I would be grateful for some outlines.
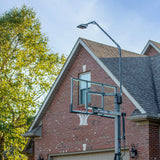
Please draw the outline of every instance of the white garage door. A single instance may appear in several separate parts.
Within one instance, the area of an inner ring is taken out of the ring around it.
[[[93,153],[79,154],[67,155],[61,156],[63,155],[59,156],[53,156],[49,159],[52,160],[114,160],[114,153],[112,152],[99,152],[97,153]],[[129,160],[129,152],[127,151],[125,156],[124,156],[123,160]]]

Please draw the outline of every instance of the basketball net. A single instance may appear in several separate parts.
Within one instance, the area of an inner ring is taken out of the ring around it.
[[[79,116],[80,120],[79,126],[88,125],[87,118],[88,120],[89,115],[85,114],[76,114]]]
[[[85,125],[83,126],[88,125],[87,119],[88,121],[89,114],[84,114],[78,113],[77,115],[79,116],[80,120],[79,126],[82,126]],[[78,110],[82,111],[86,111],[86,109],[84,108],[82,108]],[[87,110],[90,112],[91,112],[91,110]]]

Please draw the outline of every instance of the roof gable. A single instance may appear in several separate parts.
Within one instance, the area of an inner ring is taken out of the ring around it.
[[[63,81],[64,78],[67,73],[67,72],[72,65],[79,51],[83,46],[91,56],[103,69],[119,87],[119,81],[116,75],[113,74],[108,67],[102,60],[101,58],[107,57],[108,58],[119,57],[119,54],[117,48],[102,44],[95,42],[90,41],[85,39],[79,38],[73,48],[68,58],[61,71],[50,90],[38,113],[32,124],[29,129],[29,131],[30,131],[36,127],[41,121],[41,120],[52,101],[58,89]],[[136,100],[128,91],[124,86],[122,86],[122,90],[131,101],[142,114],[145,114],[146,112],[144,109]],[[122,51],[122,57],[145,57],[145,55],[141,55],[131,52],[123,50]]]
[[[160,52],[160,43],[153,41],[149,40],[145,47],[144,48],[141,54],[142,55],[148,55],[149,52],[151,48],[155,49],[159,54]]]

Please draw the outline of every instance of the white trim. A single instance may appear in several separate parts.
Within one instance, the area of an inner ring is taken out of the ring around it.
[[[103,64],[101,60],[98,60],[100,59],[96,56],[95,55],[88,47],[81,39],[82,42],[81,43],[83,46],[87,51],[95,60],[104,70],[111,78],[119,87],[120,84],[118,80],[107,67]],[[124,94],[125,92],[125,94],[131,101],[141,113],[146,113],[146,112],[140,105],[133,97],[127,90],[126,88],[122,86],[122,90]]]
[[[160,50],[155,44],[154,45],[150,39],[144,48],[141,53],[143,55],[145,55],[145,53],[150,45],[151,46],[159,53],[160,53]]]
[[[84,65],[82,66],[83,72],[86,72],[86,65]]]
[[[86,148],[87,144],[83,144],[82,147],[83,145],[83,151],[86,151]]]
[[[96,150],[92,150],[88,151],[88,150],[85,151],[71,152],[55,153],[48,154],[48,159],[51,160],[52,157],[63,156],[82,155],[88,154],[101,153],[113,152],[116,150],[114,148],[110,148],[108,149]],[[129,147],[127,145],[124,149],[124,147],[120,148],[122,149],[123,152],[124,150],[128,152],[129,151]]]
[[[146,51],[150,44],[150,41],[148,41],[148,42],[145,46],[141,53],[143,55],[144,55]]]

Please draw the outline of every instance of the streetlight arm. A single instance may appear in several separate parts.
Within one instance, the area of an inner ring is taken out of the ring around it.
[[[115,45],[116,45],[119,50],[121,50],[121,48],[117,42],[103,29],[97,22],[93,21],[88,23],[89,24],[94,24],[98,26],[108,37],[109,38],[110,38]]]

